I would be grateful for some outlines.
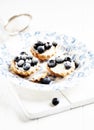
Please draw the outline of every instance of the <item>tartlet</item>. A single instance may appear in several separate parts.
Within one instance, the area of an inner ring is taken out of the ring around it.
[[[21,52],[20,54],[13,59],[11,63],[10,68],[9,68],[11,72],[19,75],[23,77],[25,77],[29,76],[33,73],[37,71],[39,67],[39,63],[40,64],[38,59],[33,56],[28,54],[25,52]]]
[[[63,55],[59,56],[53,57],[52,58],[48,60],[47,67],[48,70],[51,75],[64,77],[70,74],[72,73],[70,72],[72,72],[76,69],[75,62],[76,61],[73,61],[71,57],[68,55]]]
[[[56,54],[56,52],[58,44],[55,42],[49,43],[51,42],[45,42],[37,41],[37,43],[33,44],[30,50],[32,54],[40,60],[45,61],[43,60],[47,60]]]

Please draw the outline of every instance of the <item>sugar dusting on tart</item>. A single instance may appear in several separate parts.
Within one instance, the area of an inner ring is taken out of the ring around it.
[[[60,45],[58,48],[58,43],[54,42],[46,42],[38,41],[31,46],[30,47],[30,51],[29,55],[27,52],[22,52],[17,56],[14,57],[14,59],[12,59],[11,64],[9,70],[13,73],[25,78],[30,81],[33,82],[45,84],[50,84],[51,81],[55,81],[57,79],[55,78],[60,78],[61,80],[66,77],[66,76],[71,74],[73,72],[78,68],[79,64],[76,60],[72,58],[70,54],[66,54],[63,52],[59,54],[58,53],[60,50]]]

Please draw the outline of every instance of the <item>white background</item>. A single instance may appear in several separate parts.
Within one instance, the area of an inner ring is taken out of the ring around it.
[[[12,16],[16,14],[23,13],[28,13],[32,14],[33,17],[32,22],[32,27],[33,29],[42,31],[43,30],[55,31],[75,37],[84,43],[86,43],[89,48],[90,46],[93,50],[94,48],[94,35],[93,37],[94,31],[94,1],[92,0],[41,0],[2,0],[4,1],[0,1],[0,19],[4,20],[4,25],[8,19]],[[19,129],[22,130],[38,130],[51,129],[58,130],[56,129],[73,130],[94,130],[94,104],[88,106],[82,107],[69,111],[52,116],[33,121],[25,122],[21,121],[15,112],[7,105],[6,100],[7,97],[5,95],[5,99],[4,102],[0,101],[0,129],[3,130],[8,130],[6,129],[15,130]]]

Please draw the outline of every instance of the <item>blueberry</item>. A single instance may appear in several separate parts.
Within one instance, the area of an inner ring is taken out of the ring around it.
[[[45,44],[45,48],[46,50],[50,49],[52,45],[48,42],[46,43]]]
[[[33,61],[34,65],[37,65],[38,61],[39,60],[35,59]]]
[[[39,40],[36,44],[40,46],[44,45],[44,43],[40,41]]]
[[[49,84],[51,81],[52,80],[48,77],[44,77],[46,78],[41,79],[40,83],[45,84]]]
[[[37,65],[38,61],[39,60],[35,60],[35,59],[31,61],[31,66],[33,66]]]
[[[44,52],[45,50],[44,46],[38,46],[37,50],[40,54]]]
[[[59,104],[59,102],[58,98],[53,98],[52,100],[52,104],[55,106]]]
[[[14,58],[14,62],[18,62],[20,59],[21,58],[17,56]]]
[[[27,56],[25,61],[29,63],[31,63],[33,58],[32,56]]]
[[[29,70],[31,66],[30,63],[26,63],[23,65],[23,69],[26,71],[28,71]]]
[[[34,61],[32,60],[30,64],[32,66],[34,66]]]
[[[31,65],[32,60],[30,59],[26,59],[25,61],[26,63],[30,63]]]
[[[70,57],[66,57],[64,60],[64,61],[68,61],[71,62],[71,58]]]
[[[65,62],[64,65],[65,69],[67,69],[67,70],[71,68],[71,65],[69,61]]]
[[[31,60],[34,58],[31,56],[27,56],[26,59]]]
[[[27,55],[24,55],[24,54],[20,56],[20,59],[25,60],[26,60]]]
[[[39,41],[38,42],[33,45],[35,46],[33,46],[36,51],[39,46],[43,46],[45,44],[43,42]]]
[[[57,64],[58,63],[63,63],[64,61],[64,59],[63,59],[59,56],[55,58]]]
[[[20,55],[27,55],[27,53],[23,51],[23,52],[20,53]]]
[[[18,68],[19,67],[22,67],[24,63],[24,60],[19,60],[17,63]]]
[[[56,44],[58,43],[54,42],[51,44],[55,47],[58,45]]]
[[[78,68],[79,64],[80,63],[74,62],[75,64],[75,68]]]
[[[56,61],[54,60],[49,60],[48,63],[48,67],[55,67],[56,65]]]
[[[33,44],[35,45],[33,46],[36,51],[38,46],[37,44]]]

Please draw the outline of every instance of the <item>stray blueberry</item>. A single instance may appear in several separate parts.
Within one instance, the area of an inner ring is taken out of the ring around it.
[[[52,80],[48,77],[44,77],[46,78],[41,79],[40,83],[45,84],[49,84],[51,81]]]
[[[45,50],[44,46],[39,46],[38,45],[37,50],[40,54],[44,52]]]
[[[52,100],[52,104],[55,106],[59,104],[59,102],[58,98],[53,98]]]
[[[49,68],[54,67],[56,66],[56,61],[54,60],[49,60],[48,63],[48,67],[51,67]]]

